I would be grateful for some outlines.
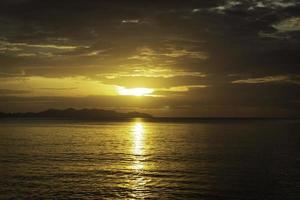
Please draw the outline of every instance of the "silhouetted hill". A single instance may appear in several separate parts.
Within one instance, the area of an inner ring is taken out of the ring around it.
[[[0,118],[44,118],[65,119],[90,119],[94,120],[107,119],[119,119],[140,118],[152,118],[152,116],[148,114],[144,113],[134,112],[122,113],[110,110],[94,109],[79,109],[79,110],[71,108],[70,108],[63,110],[55,109],[51,109],[44,111],[35,113],[31,112],[23,113],[0,113]]]

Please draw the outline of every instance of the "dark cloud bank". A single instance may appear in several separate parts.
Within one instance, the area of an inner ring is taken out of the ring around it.
[[[300,95],[300,2],[295,0],[248,0],[242,1],[220,0],[191,0],[187,1],[177,0],[113,0],[109,1],[57,0],[6,0],[0,2],[0,84],[4,79],[23,78],[35,76],[50,77],[65,77],[82,76],[105,83],[133,87],[132,83],[143,86],[166,88],[196,85],[206,85],[202,88],[192,88],[184,93],[173,90],[156,92],[163,97],[149,97],[145,100],[129,100],[131,96],[118,102],[118,96],[58,97],[46,96],[42,97],[30,96],[30,89],[24,90],[0,87],[0,109],[4,111],[28,110],[28,104],[35,104],[29,109],[38,110],[50,107],[100,107],[122,109],[144,109],[154,113],[165,115],[216,116],[299,116]],[[133,71],[150,70],[155,69],[151,77],[142,76],[126,77]],[[161,69],[170,69],[169,75],[163,76]],[[107,78],[107,74],[115,74],[115,78]]]

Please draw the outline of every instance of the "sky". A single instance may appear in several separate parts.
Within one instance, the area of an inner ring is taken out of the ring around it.
[[[159,116],[240,117],[289,117],[300,116],[300,1],[295,0],[176,0],[6,0],[0,0],[0,111],[11,112],[39,111],[51,108],[97,108],[121,111],[135,111],[144,112]]]

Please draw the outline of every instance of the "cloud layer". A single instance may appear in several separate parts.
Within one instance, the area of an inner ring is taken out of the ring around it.
[[[151,112],[166,115],[176,115],[181,112],[187,115],[240,115],[247,116],[276,115],[299,115],[299,109],[300,43],[300,3],[295,0],[255,0],[239,1],[227,0],[223,1],[217,0],[204,1],[198,0],[183,1],[179,0],[136,0],[128,1],[114,0],[108,1],[88,0],[63,1],[55,0],[6,0],[0,2],[0,77],[0,97],[2,110],[38,110],[45,107],[57,107],[58,98],[61,106],[69,104],[80,107],[104,107],[128,109],[132,108],[147,109]],[[128,88],[143,87],[154,89],[153,97],[144,97],[144,104],[131,106],[127,97],[117,96],[116,87],[124,87]],[[28,107],[27,102],[44,102],[34,106]],[[83,105],[79,104],[79,98],[83,98]],[[123,105],[117,101],[118,97],[120,102],[128,102]],[[99,103],[94,103],[98,97]]]

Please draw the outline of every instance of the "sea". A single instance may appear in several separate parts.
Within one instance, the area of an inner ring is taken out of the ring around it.
[[[191,199],[216,200],[300,200],[300,120],[274,120],[194,120],[190,122],[186,120],[181,121],[147,122],[140,118],[124,122],[59,121],[55,120],[0,120],[0,199],[96,199]]]

